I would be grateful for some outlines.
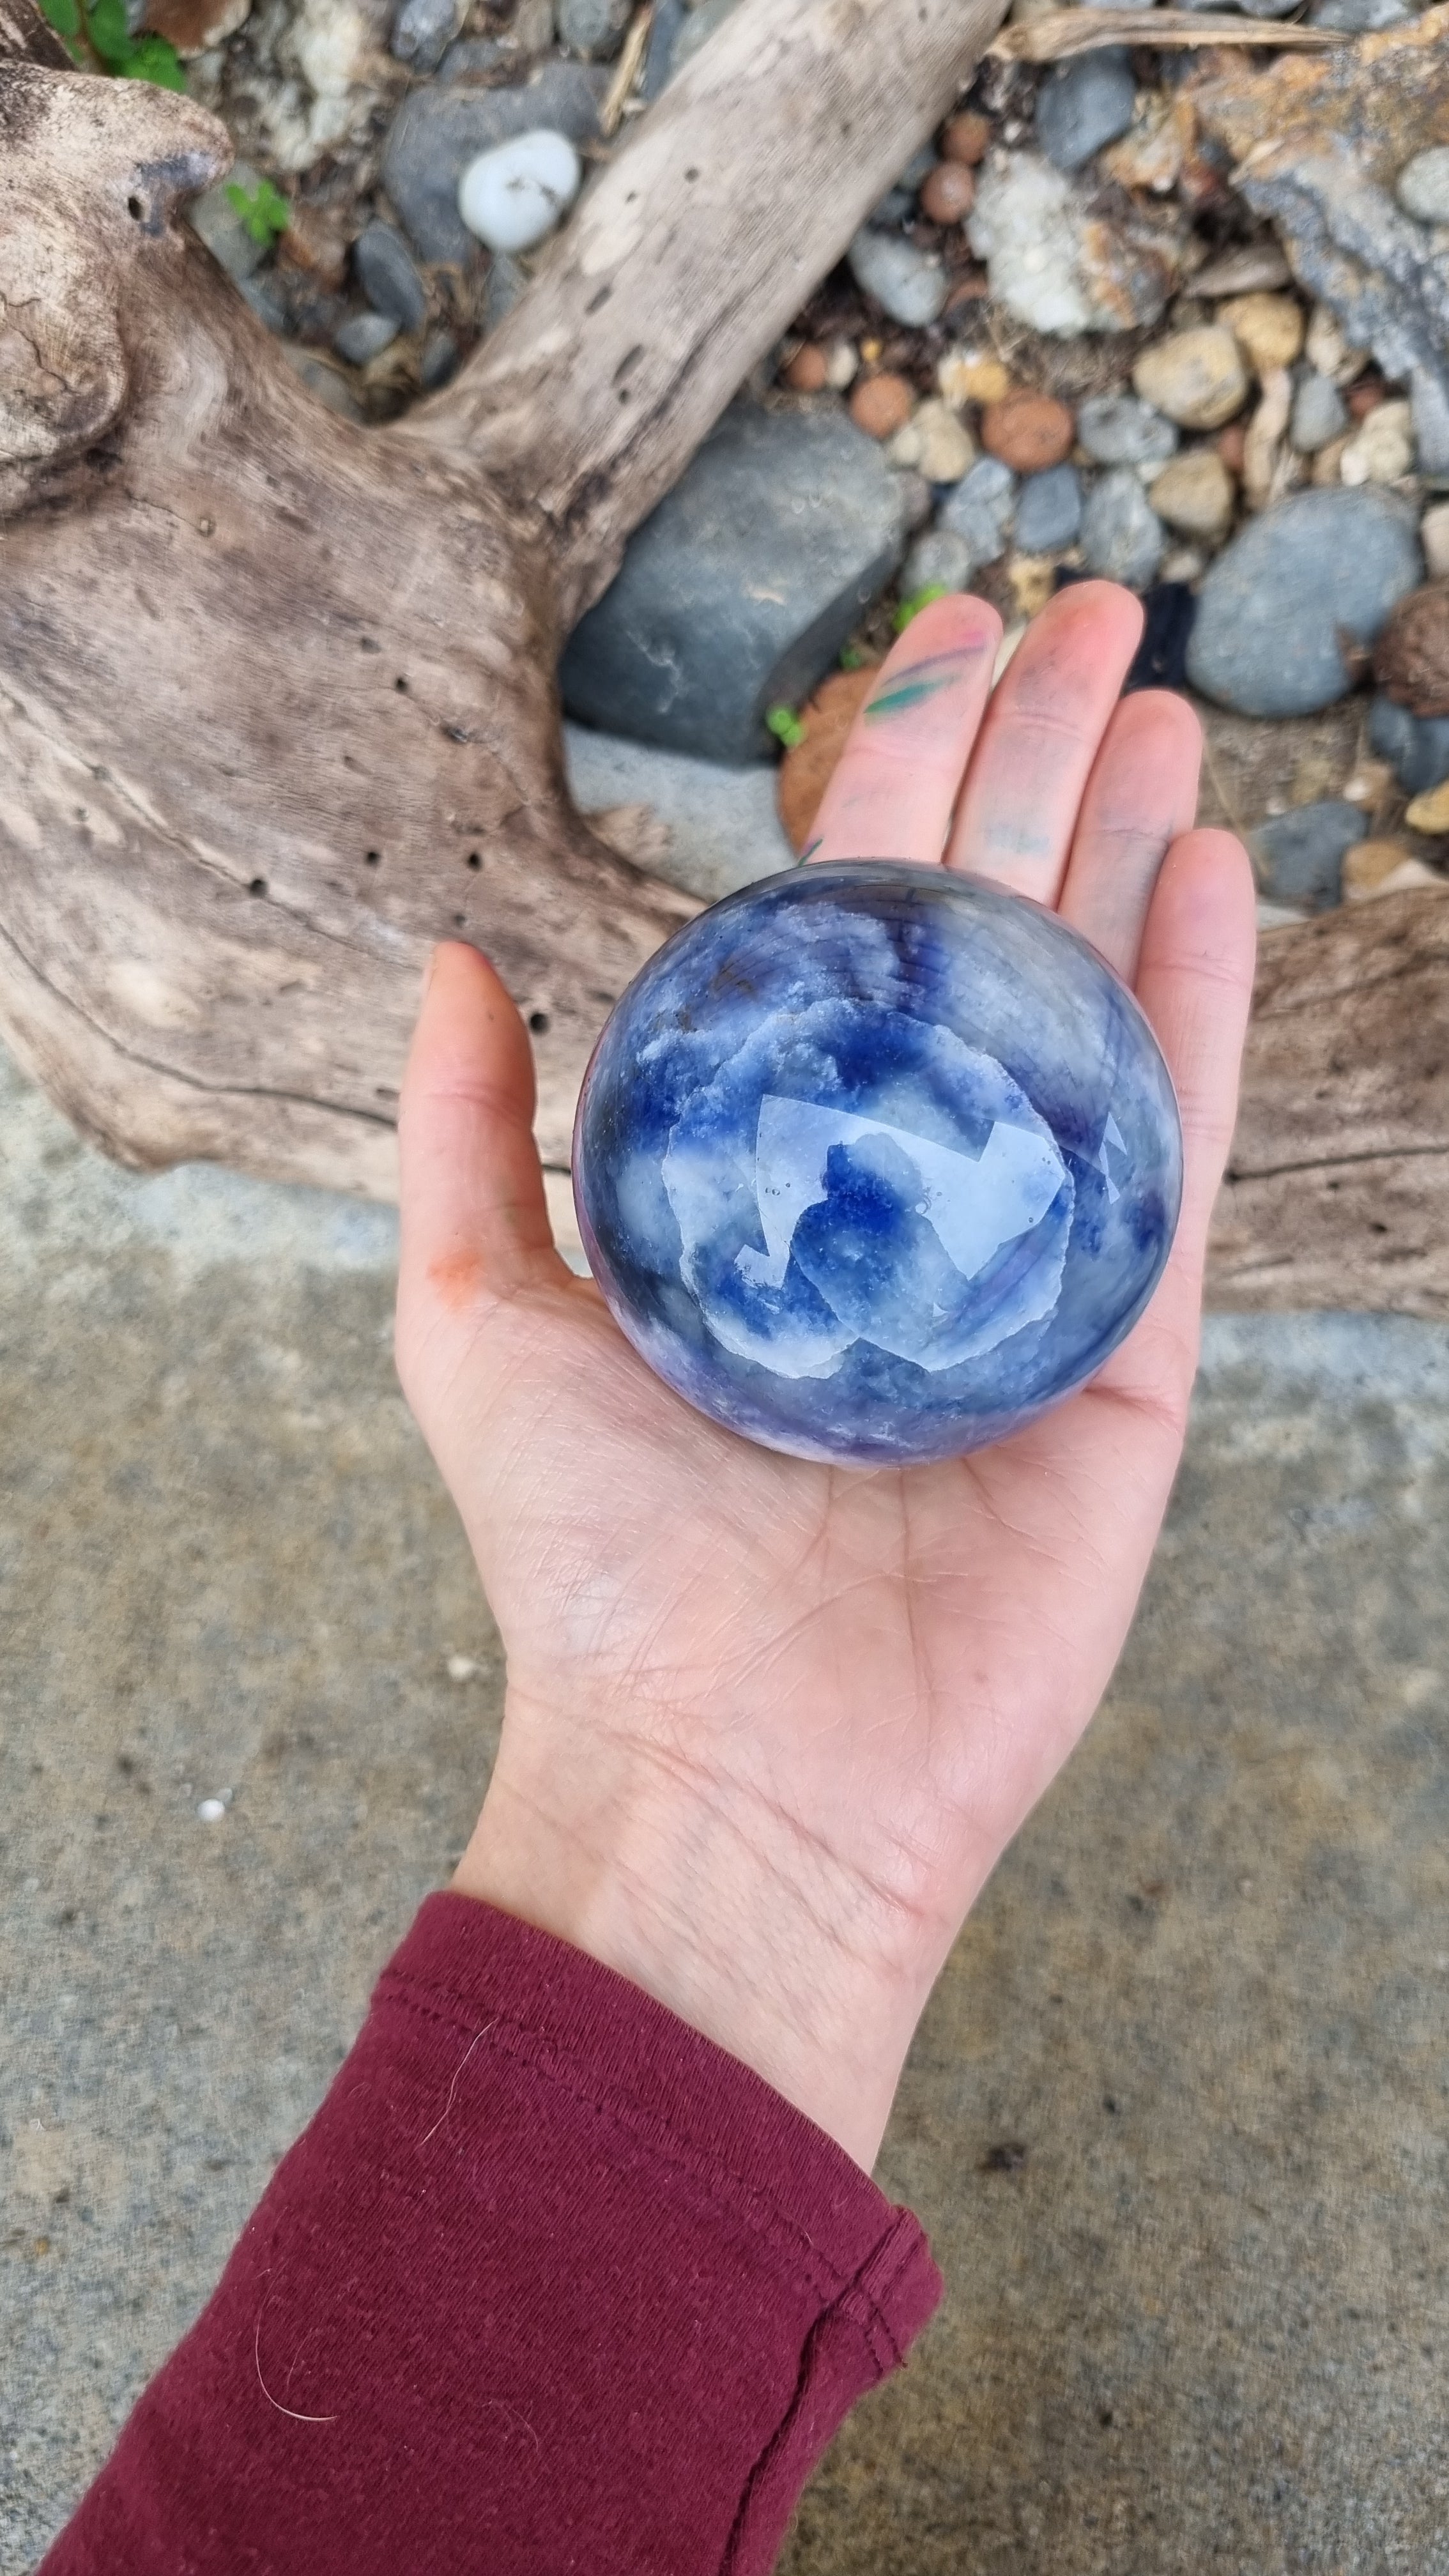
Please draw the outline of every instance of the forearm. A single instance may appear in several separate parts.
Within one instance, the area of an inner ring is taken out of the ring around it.
[[[936,2301],[940,2285],[916,2222],[891,2207],[839,2149],[751,2073],[597,1962],[466,1897],[432,1898],[379,1985],[368,2022],[313,2124],[282,2165],[196,2327],[142,2398],[111,2461],[45,2563],[44,2576],[221,2576],[255,2564],[278,2576],[396,2576],[397,2567],[550,2576],[573,2564],[597,2576],[753,2576],[769,2567],[808,2471],[857,2394],[893,2367]]]

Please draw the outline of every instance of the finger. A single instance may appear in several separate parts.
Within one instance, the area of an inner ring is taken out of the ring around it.
[[[853,726],[821,803],[806,860],[896,858],[938,865],[965,768],[988,697],[1002,629],[998,614],[978,598],[953,593],[920,611],[891,650]]]
[[[1074,584],[1053,599],[1029,629],[991,700],[968,772],[946,855],[947,865],[994,881],[1045,904],[1056,903],[1088,775],[1141,636],[1142,608],[1131,593],[1111,583]]]
[[[1169,692],[1142,692],[1120,701],[1111,717],[1086,788],[1059,902],[1061,917],[1084,935],[1127,981],[1134,977],[1150,898],[1169,846],[1192,827],[1196,814],[1202,735],[1198,718],[1185,699]]]
[[[540,1164],[533,1137],[534,1079],[529,1039],[511,999],[489,962],[471,946],[448,942],[435,953],[404,1078],[399,1119],[401,1226],[399,1343],[436,1314],[475,1312],[488,1297],[571,1274],[553,1246]]]
[[[1136,992],[1158,1038],[1176,1089],[1183,1129],[1184,1183],[1180,1219],[1164,1278],[1142,1322],[1111,1361],[1098,1382],[1165,1408],[1185,1404],[1195,1366],[1205,1258],[1210,1223],[1235,1124],[1240,1063],[1251,1000],[1256,940],[1254,889],[1250,863],[1240,842],[1224,831],[1194,830],[1177,841],[1167,855],[1148,911],[1137,977]]]

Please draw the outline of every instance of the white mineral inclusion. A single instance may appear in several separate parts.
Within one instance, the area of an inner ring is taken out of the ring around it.
[[[581,184],[581,164],[573,143],[558,131],[539,129],[521,134],[479,155],[464,170],[458,189],[458,210],[465,226],[494,252],[510,253],[525,250],[548,236],[571,206]]]

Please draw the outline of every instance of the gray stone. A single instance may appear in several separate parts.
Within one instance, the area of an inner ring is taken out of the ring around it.
[[[950,291],[951,278],[942,261],[901,236],[866,228],[857,233],[849,246],[849,264],[858,285],[881,304],[891,318],[909,327],[923,327],[938,319]]]
[[[1422,580],[1422,559],[1413,515],[1396,495],[1367,487],[1299,492],[1250,523],[1231,541],[1205,576],[1188,654],[1188,677],[1205,695],[1243,714],[1265,717],[1308,714],[1335,702],[1353,685],[1343,645],[1366,646],[1374,641],[1395,602]]]
[[[1067,463],[1023,479],[1018,497],[1014,532],[1016,545],[1024,553],[1044,554],[1059,551],[1074,544],[1080,531],[1083,507],[1082,485],[1076,469]]]
[[[1350,423],[1347,407],[1340,392],[1331,379],[1311,369],[1301,377],[1294,392],[1289,429],[1290,444],[1301,454],[1315,454],[1347,431]]]
[[[430,334],[424,345],[419,366],[419,384],[424,392],[436,391],[448,383],[456,373],[460,360],[459,348],[452,334],[445,330],[437,330]]]
[[[1164,527],[1151,506],[1137,471],[1128,465],[1109,468],[1094,485],[1083,508],[1080,539],[1084,563],[1095,574],[1138,590],[1148,587],[1157,572],[1167,542]]]
[[[672,75],[674,46],[682,32],[687,14],[684,0],[657,0],[651,22],[640,87],[644,98],[651,101],[660,94]]]
[[[939,526],[926,529],[911,546],[902,569],[900,586],[903,596],[910,598],[927,587],[955,593],[969,589],[977,559],[967,538],[951,528]]]
[[[1035,126],[1037,144],[1058,169],[1070,173],[1080,169],[1098,149],[1120,137],[1132,123],[1137,89],[1127,49],[1111,47],[1077,56],[1050,69],[1044,77],[1037,95]]]
[[[728,767],[567,723],[564,728],[565,765],[571,792],[580,811],[588,814],[620,808],[646,807],[659,828],[662,842],[648,850],[648,871],[709,903],[796,863],[778,815],[776,797],[777,770],[772,766]]]
[[[678,73],[724,22],[738,4],[738,0],[699,0],[699,5],[688,9],[673,45],[670,60],[670,76]]]
[[[285,336],[290,330],[290,317],[286,300],[275,278],[270,273],[243,278],[237,281],[240,294],[257,317],[269,331],[278,336]]]
[[[515,57],[497,38],[462,38],[449,47],[439,68],[437,78],[444,86],[488,83],[499,70],[516,67]]]
[[[969,548],[973,568],[992,564],[1004,553],[1015,510],[1017,477],[1002,461],[990,456],[980,459],[946,498],[937,515],[937,526],[963,539]]]
[[[1080,445],[1096,462],[1110,466],[1164,463],[1173,456],[1180,441],[1176,425],[1132,393],[1093,396],[1082,403],[1077,415],[1077,434]]]
[[[1341,901],[1343,860],[1348,850],[1368,835],[1368,820],[1362,809],[1344,799],[1319,800],[1264,822],[1247,836],[1260,890],[1266,901],[1312,911],[1330,909]]]
[[[227,192],[231,187],[253,196],[263,175],[245,160],[236,161],[225,179],[218,181],[195,198],[185,209],[185,218],[226,272],[238,281],[251,277],[269,255],[269,244],[255,242]]]
[[[1449,269],[1436,251],[1434,236],[1368,176],[1349,137],[1326,129],[1308,151],[1246,159],[1234,181],[1254,212],[1273,221],[1291,245],[1295,274],[1303,291],[1329,307],[1350,346],[1370,350],[1390,382],[1407,385],[1412,403],[1415,441],[1421,470],[1435,475],[1449,471]]]
[[[1400,787],[1410,796],[1422,795],[1449,778],[1449,718],[1419,718],[1380,691],[1374,698],[1368,729],[1369,746],[1376,757],[1393,765]]]
[[[1309,24],[1353,35],[1373,32],[1407,23],[1418,12],[1404,5],[1404,0],[1315,0],[1309,12]]]
[[[393,23],[389,46],[394,57],[422,75],[435,72],[456,32],[463,12],[457,0],[403,0]]]
[[[485,335],[495,330],[519,302],[528,285],[528,277],[519,260],[509,253],[501,251],[492,257],[484,292],[483,325]]]
[[[399,325],[393,316],[368,312],[348,318],[335,333],[333,343],[336,353],[352,366],[363,367],[385,350],[398,335]]]
[[[901,224],[914,213],[915,193],[897,181],[886,193],[872,211],[867,221],[867,229],[888,229]]]
[[[355,277],[374,312],[391,316],[404,331],[416,331],[426,319],[428,303],[427,290],[399,233],[389,225],[375,219],[360,233],[353,245],[352,264]]]
[[[914,2360],[854,2414],[810,2482],[779,2576],[1200,2576],[1205,2569],[1442,2576],[1444,2545],[1444,1863],[1449,1742],[1449,1329],[1405,1316],[1209,1316],[1186,1456],[1122,1667],[1089,1734],[977,1899],[917,2031],[877,2171],[887,2195],[920,2211],[950,2293]],[[330,2085],[382,1964],[470,1834],[498,1739],[504,1661],[456,1515],[403,1406],[389,1354],[397,1227],[392,1210],[198,1167],[141,1175],[109,1166],[0,1062],[0,1553],[7,1598],[0,1675],[0,2196],[0,2571],[28,2576],[100,2465],[138,2392],[197,2314],[276,2164]]]
[[[539,128],[558,130],[577,143],[599,137],[598,110],[610,76],[602,67],[558,59],[547,63],[530,81],[501,89],[474,89],[460,83],[415,88],[405,98],[387,138],[382,162],[384,187],[414,247],[425,262],[470,266],[481,254],[458,213],[457,191],[464,170],[478,155],[519,134]]]
[[[611,60],[619,51],[624,31],[632,14],[633,0],[558,0],[557,21],[559,40],[571,51],[594,60]]]
[[[919,147],[899,174],[896,184],[915,198],[931,171],[938,165],[938,156],[933,144],[928,142]]]
[[[676,485],[632,539],[614,584],[574,631],[559,673],[568,712],[603,730],[710,759],[741,764],[765,758],[772,748],[762,719],[774,703],[798,704],[817,683],[900,560],[904,531],[900,485],[875,444],[835,410],[773,415],[740,402],[727,412]]]
[[[1431,225],[1449,224],[1449,146],[1429,147],[1414,155],[1400,170],[1395,185],[1395,191],[1400,207],[1416,220]]]

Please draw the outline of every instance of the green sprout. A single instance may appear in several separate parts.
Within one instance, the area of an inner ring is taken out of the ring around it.
[[[900,601],[893,615],[892,624],[894,633],[900,634],[923,609],[937,599],[948,594],[945,584],[935,583],[925,585]]]
[[[128,29],[125,0],[41,0],[42,11],[80,68],[96,70],[117,77],[140,79],[173,91],[185,91],[186,73],[173,46],[164,38],[147,30],[134,37]]]
[[[855,644],[847,644],[841,650],[839,656],[839,667],[845,672],[854,672],[866,666],[868,656]]]
[[[797,748],[806,738],[806,728],[792,709],[782,704],[772,707],[765,716],[766,727],[782,744],[787,750]]]
[[[269,179],[262,177],[252,191],[233,181],[226,186],[225,195],[253,242],[265,248],[269,247],[287,231],[290,221],[290,205]]]

